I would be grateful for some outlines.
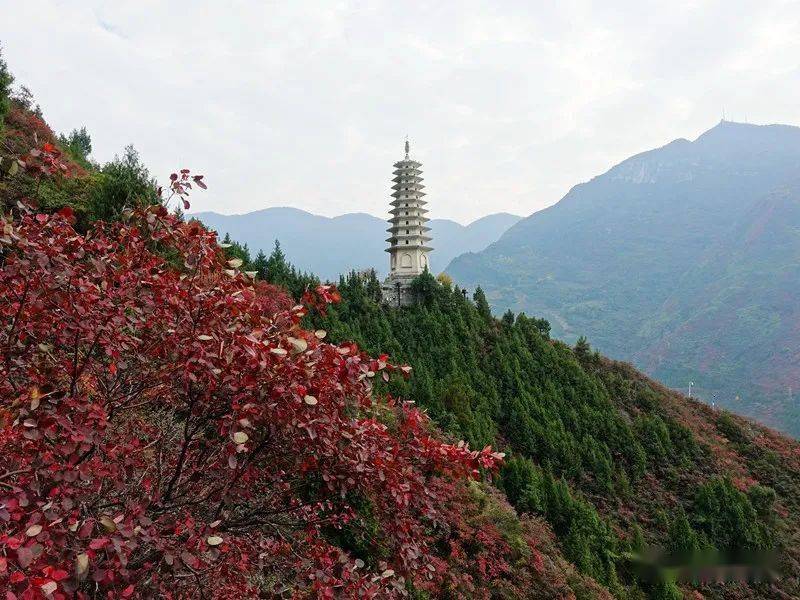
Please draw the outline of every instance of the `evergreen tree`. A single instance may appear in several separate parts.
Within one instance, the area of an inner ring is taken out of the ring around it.
[[[583,360],[589,357],[591,353],[591,349],[590,345],[587,340],[585,336],[580,336],[577,341],[574,348],[575,353],[578,358]]]
[[[482,318],[486,319],[491,319],[491,310],[487,300],[484,292],[481,287],[477,287],[473,295],[473,299],[475,303],[479,313]]]
[[[683,507],[679,506],[676,515],[670,524],[668,531],[668,535],[667,550],[682,562],[688,561],[697,553],[699,546],[697,535],[689,522]]]
[[[14,79],[2,55],[2,46],[0,46],[0,134],[2,134],[5,117],[10,108],[11,85],[13,84]]]
[[[118,219],[126,208],[133,208],[156,204],[161,201],[158,195],[156,182],[142,162],[134,147],[129,145],[125,148],[122,156],[117,156],[101,168],[90,191],[88,202],[88,220],[101,220],[110,221]]]
[[[713,479],[698,490],[695,501],[693,516],[694,524],[719,550],[753,550],[769,548],[771,535],[767,526],[758,516],[748,497],[736,488],[728,478]]]
[[[58,139],[63,148],[78,162],[84,166],[89,166],[88,158],[92,150],[91,138],[85,126],[80,129],[73,129],[69,135],[60,134]]]
[[[273,250],[266,262],[266,280],[272,283],[286,285],[291,279],[292,272],[285,255],[281,248],[280,242],[276,238]]]
[[[258,251],[256,257],[253,261],[253,270],[255,270],[259,279],[266,280],[267,264],[267,258],[262,249]]]
[[[382,299],[382,294],[380,281],[378,279],[374,269],[370,269],[368,275],[366,286],[366,292],[369,299],[376,303],[380,303]]]

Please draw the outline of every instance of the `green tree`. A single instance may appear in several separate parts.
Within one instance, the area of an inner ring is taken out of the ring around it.
[[[481,287],[477,287],[473,295],[473,299],[476,305],[479,314],[485,319],[491,319],[491,309],[484,292]]]
[[[85,126],[78,129],[73,129],[69,135],[61,134],[58,139],[63,148],[78,162],[85,167],[89,165],[88,158],[92,150],[91,138]]]
[[[681,562],[689,560],[696,554],[700,547],[697,534],[691,526],[684,510],[682,506],[679,506],[676,514],[669,526],[668,533],[667,549],[670,553],[679,558]]]
[[[591,348],[585,336],[580,336],[577,341],[574,347],[574,351],[576,355],[579,359],[583,360],[589,357],[591,353]]]
[[[373,302],[380,303],[382,299],[382,293],[380,281],[378,280],[377,275],[374,269],[370,269],[368,273],[366,284],[366,291],[367,295]]]
[[[426,268],[423,273],[415,278],[411,283],[410,288],[417,302],[429,307],[434,301],[439,291],[440,286],[432,275]]]
[[[695,527],[704,533],[713,544],[721,550],[764,549],[769,547],[772,535],[767,524],[760,520],[748,496],[737,489],[727,477],[712,480],[698,490],[694,504],[693,519]],[[758,491],[757,496],[762,496]]]
[[[125,148],[122,156],[117,156],[111,161],[105,164],[94,177],[94,183],[90,190],[88,200],[88,220],[100,219],[107,221],[116,220],[126,208],[133,208],[156,204],[160,202],[155,180],[141,161],[138,152],[130,145]]]
[[[2,55],[2,46],[0,46],[0,134],[2,134],[5,116],[6,116],[10,108],[10,101],[11,89],[14,79]]]
[[[267,260],[266,266],[267,280],[276,283],[284,282],[288,277],[290,273],[290,269],[284,253],[281,248],[280,242],[276,239],[274,243],[274,248]]]
[[[266,280],[267,265],[268,263],[267,258],[263,250],[259,250],[252,264],[253,268],[256,272],[259,279]]]

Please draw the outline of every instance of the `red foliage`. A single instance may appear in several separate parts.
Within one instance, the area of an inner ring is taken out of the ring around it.
[[[167,597],[245,597],[285,586],[296,595],[393,597],[409,578],[420,583],[431,579],[428,524],[436,522],[449,478],[467,477],[495,465],[500,455],[442,443],[430,435],[426,415],[403,403],[375,404],[370,385],[376,374],[400,370],[382,358],[373,360],[353,346],[322,343],[323,333],[305,331],[298,325],[307,308],[291,305],[284,292],[236,271],[234,260],[227,264],[214,236],[195,223],[181,223],[160,206],[135,214],[125,223],[99,224],[84,236],[73,230],[69,208],[54,215],[26,214],[16,221],[0,221],[0,457],[0,586],[10,598]],[[392,559],[386,564],[369,565],[327,542],[326,530],[358,526],[360,517],[351,500],[368,501]],[[321,288],[317,299],[334,299],[336,290]]]
[[[65,166],[66,170],[63,174],[68,174],[74,176],[85,176],[85,170],[68,157],[61,154],[57,149],[56,137],[44,120],[33,113],[12,102],[11,108],[4,121],[5,129],[0,154],[14,159],[21,158],[24,162],[26,154],[29,158],[33,148],[38,149],[32,152],[43,152],[52,154],[52,150],[58,152],[58,161]]]
[[[63,158],[63,153],[51,143],[46,142],[39,148],[33,148],[28,153],[18,160],[18,164],[24,168],[27,172],[35,178],[65,176],[69,177],[74,174],[74,168],[67,162]]]
[[[207,185],[203,181],[204,175],[198,175],[190,176],[190,169],[181,169],[179,173],[171,173],[169,188],[170,194],[163,201],[164,205],[168,206],[170,201],[174,196],[178,196],[182,203],[184,210],[188,210],[190,206],[188,199],[189,192],[192,188],[192,182],[202,189],[207,189]],[[163,195],[163,188],[159,186],[157,193],[161,198]]]

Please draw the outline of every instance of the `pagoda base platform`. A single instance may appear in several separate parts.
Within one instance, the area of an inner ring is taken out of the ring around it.
[[[416,299],[411,290],[411,282],[420,274],[412,274],[406,275],[392,274],[387,277],[381,285],[382,299],[383,303],[393,307],[404,306],[409,306],[414,304]]]

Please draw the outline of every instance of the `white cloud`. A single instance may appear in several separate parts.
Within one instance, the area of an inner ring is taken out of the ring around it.
[[[206,174],[211,190],[195,196],[193,209],[240,213],[273,205],[292,205],[326,215],[359,210],[383,215],[387,203],[391,164],[400,157],[405,134],[410,134],[414,155],[424,162],[432,215],[467,221],[498,210],[528,214],[559,199],[573,184],[587,179],[630,155],[680,137],[694,137],[717,122],[724,108],[729,118],[800,125],[800,4],[785,1],[597,2],[289,2],[234,1],[226,3],[168,2],[69,2],[32,0],[22,3],[1,0],[0,32],[7,60],[19,81],[31,86],[51,125],[61,131],[85,124],[92,133],[96,159],[107,160],[132,141],[157,176],[185,166]]]

